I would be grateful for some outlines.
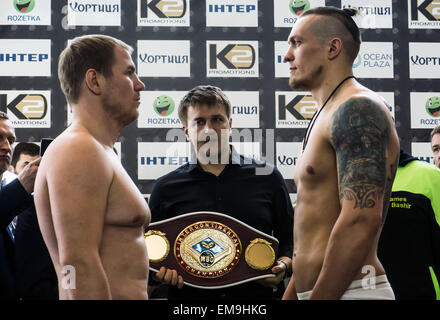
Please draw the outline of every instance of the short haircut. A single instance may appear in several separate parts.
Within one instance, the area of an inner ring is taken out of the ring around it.
[[[88,69],[93,69],[107,77],[112,76],[112,67],[114,63],[114,48],[121,47],[125,49],[132,55],[133,48],[122,41],[112,37],[104,35],[88,35],[77,37],[72,40],[71,44],[62,51],[59,58],[58,69],[58,75],[62,91],[65,95],[69,103],[76,103],[80,95],[81,86]]]
[[[18,161],[19,161],[21,154],[24,154],[32,156],[38,156],[40,151],[40,147],[36,144],[35,143],[21,142],[16,145],[12,156],[11,165],[15,168]]]
[[[8,115],[4,112],[0,111],[0,120],[9,120],[9,119]]]
[[[433,136],[436,134],[440,134],[440,125],[437,126],[432,130],[430,134],[431,140],[432,141]]]
[[[343,34],[338,34],[337,28],[332,28],[332,23],[323,23],[320,28],[317,36],[331,38],[338,36],[342,38],[344,47],[347,49],[347,54],[351,61],[355,60],[359,52],[361,41],[360,32],[358,27],[352,18],[354,16],[358,14],[358,10],[350,8],[339,9],[339,8],[330,6],[326,7],[316,7],[303,12],[300,17],[303,17],[309,15],[317,15],[329,17],[335,19],[341,23],[352,37],[345,37],[345,40]]]
[[[200,85],[202,86],[197,86],[190,90],[182,99],[179,105],[178,110],[178,114],[179,118],[184,126],[188,125],[187,124],[187,112],[189,106],[194,106],[198,105],[202,106],[213,107],[217,105],[223,105],[225,109],[228,120],[231,115],[231,105],[229,100],[222,90],[217,87],[209,85]]]

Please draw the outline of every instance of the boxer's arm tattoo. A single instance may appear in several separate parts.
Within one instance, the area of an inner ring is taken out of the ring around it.
[[[331,141],[336,152],[339,174],[339,199],[354,200],[354,208],[373,208],[384,192],[387,184],[387,160],[386,153],[391,130],[389,122],[384,112],[377,103],[366,98],[352,98],[339,107],[334,114],[331,126]]]

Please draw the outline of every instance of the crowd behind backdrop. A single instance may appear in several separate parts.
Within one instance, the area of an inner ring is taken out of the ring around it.
[[[147,88],[141,93],[140,118],[123,129],[116,145],[122,163],[143,194],[148,197],[155,179],[186,162],[190,154],[188,143],[182,142],[181,124],[177,115],[178,102],[188,90],[199,84],[209,84],[221,87],[231,100],[233,124],[232,143],[244,154],[265,160],[279,167],[294,200],[296,191],[293,174],[302,139],[308,123],[317,107],[309,92],[293,91],[288,86],[289,69],[282,57],[288,48],[287,38],[300,13],[316,6],[335,6],[341,8],[356,8],[363,14],[355,20],[361,29],[362,43],[360,52],[353,66],[355,75],[361,83],[382,95],[390,105],[402,147],[425,161],[433,163],[428,134],[440,121],[440,41],[440,6],[440,2],[431,0],[160,0],[0,0],[0,110],[8,113],[15,127],[18,141],[39,142],[42,137],[55,138],[70,124],[72,113],[59,86],[57,67],[59,54],[74,37],[89,34],[107,34],[123,40],[134,48],[133,57],[139,76]]]

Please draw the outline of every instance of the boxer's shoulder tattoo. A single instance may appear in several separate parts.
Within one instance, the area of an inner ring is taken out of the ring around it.
[[[345,102],[335,111],[331,125],[331,141],[336,153],[339,173],[339,199],[354,200],[354,208],[373,208],[384,192],[386,187],[387,179],[387,158],[386,154],[391,128],[384,110],[375,102],[367,98],[352,98]]]

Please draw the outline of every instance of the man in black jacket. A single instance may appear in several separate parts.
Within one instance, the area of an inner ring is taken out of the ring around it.
[[[10,225],[11,221],[21,212],[33,204],[33,199],[32,195],[36,175],[40,159],[35,160],[28,164],[24,170],[15,178],[9,179],[13,181],[7,181],[6,172],[10,164],[13,149],[12,146],[16,140],[15,131],[6,113],[0,111],[0,215],[0,298],[12,299],[16,297],[15,283],[13,275],[14,271],[13,255],[14,247],[14,240],[13,231]]]
[[[397,300],[409,299],[440,300],[439,278],[440,274],[440,172],[435,166],[418,159],[401,150],[399,164],[393,186],[387,218],[383,227],[379,243],[378,252],[379,259],[383,264]]]
[[[16,285],[17,294],[20,299],[29,300],[58,300],[58,286],[56,273],[48,251],[41,234],[38,222],[34,204],[33,204],[21,213],[17,218],[14,236],[15,240],[15,247],[14,254]],[[16,174],[20,174],[24,169],[28,163],[39,158],[40,147],[36,144],[32,143],[23,142],[15,145],[12,161],[12,165]]]

